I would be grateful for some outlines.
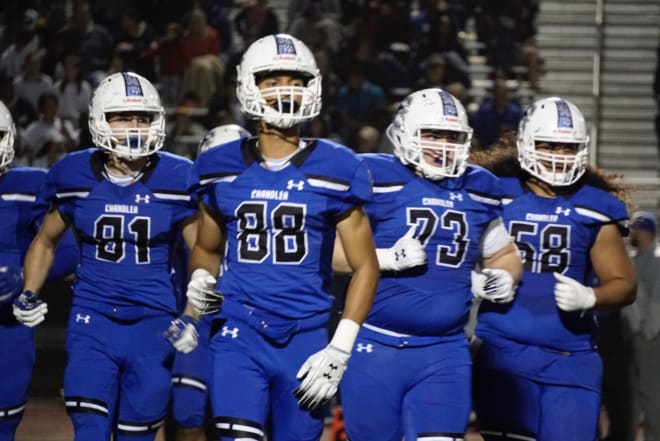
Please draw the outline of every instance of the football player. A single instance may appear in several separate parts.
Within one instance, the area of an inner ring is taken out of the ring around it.
[[[208,382],[210,371],[210,358],[208,344],[210,329],[210,319],[208,313],[200,321],[198,327],[199,338],[197,349],[187,354],[180,352],[176,352],[172,373],[172,416],[178,427],[176,437],[177,441],[200,441],[205,439],[204,426],[208,395]],[[252,136],[247,130],[237,124],[225,124],[214,128],[208,131],[198,146],[198,154],[211,148],[235,140]],[[181,308],[185,307],[186,301],[185,293],[188,280],[187,264],[189,255],[184,244],[179,244],[175,260],[176,277]]]
[[[357,338],[349,369],[340,385],[346,431],[349,439],[365,441],[439,440],[464,440],[471,409],[471,366],[468,341],[464,332],[474,291],[477,296],[490,302],[505,304],[513,300],[515,286],[522,270],[519,256],[502,223],[501,187],[498,179],[483,168],[467,164],[472,132],[465,109],[456,98],[442,89],[432,88],[414,92],[403,100],[386,132],[394,148],[394,154],[374,154],[362,155],[372,173],[374,184],[374,197],[365,207],[373,227],[381,275],[374,304]],[[341,269],[341,249],[337,247],[335,265]]]
[[[172,251],[180,230],[189,245],[193,244],[196,231],[194,205],[185,187],[191,161],[160,151],[165,137],[165,114],[156,90],[150,82],[137,74],[123,72],[107,76],[94,92],[90,105],[89,128],[96,147],[69,154],[52,166],[46,178],[45,199],[53,205],[26,255],[24,291],[14,303],[14,313],[20,322],[31,327],[43,320],[47,306],[37,296],[52,260],[53,250],[66,228],[71,225],[80,241],[81,262],[77,270],[66,340],[67,364],[64,376],[65,405],[73,423],[76,440],[93,441],[114,439],[152,440],[165,415],[171,386],[171,365],[175,349],[189,353],[196,345],[195,312],[190,308],[178,318],[172,270]]]
[[[202,201],[197,243],[191,252],[190,267],[193,271],[188,289],[188,301],[195,306],[201,288],[213,287],[222,256],[223,273],[217,284],[226,301],[212,324],[211,351],[212,355],[211,398],[215,426],[222,440],[248,439],[253,440],[318,440],[322,433],[324,412],[317,406],[333,397],[346,366],[359,328],[371,304],[378,276],[377,263],[368,220],[361,207],[371,197],[371,180],[367,169],[349,148],[322,139],[300,139],[299,124],[317,116],[321,109],[321,76],[309,48],[292,36],[282,34],[265,36],[250,45],[237,68],[237,94],[243,113],[259,120],[258,136],[228,143],[200,154],[192,168],[191,185]],[[336,231],[344,245],[353,273],[342,318],[329,344],[326,327],[332,302],[328,289],[332,277],[331,260]]]
[[[17,133],[11,114],[4,103],[0,102],[0,216],[3,220],[0,236],[0,337],[3,342],[0,346],[0,432],[0,441],[11,441],[24,412],[32,370],[35,360],[35,343],[33,329],[20,325],[12,314],[12,302],[20,293],[23,285],[22,264],[27,248],[37,232],[39,224],[46,213],[48,205],[41,197],[41,190],[46,174],[46,170],[24,167],[9,168],[15,153],[14,146]],[[78,257],[72,235],[68,234],[67,239],[57,248],[57,259],[49,275],[50,278],[58,278],[74,272]]]
[[[518,128],[516,147],[504,138],[486,161],[476,159],[502,176],[505,202],[503,216],[506,227],[520,250],[524,270],[514,303],[506,305],[481,303],[476,331],[481,344],[476,356],[474,373],[475,407],[482,436],[487,440],[527,439],[541,441],[560,440],[571,441],[598,439],[602,366],[595,339],[596,321],[594,310],[619,308],[634,301],[636,287],[634,271],[621,236],[627,233],[628,216],[625,203],[616,196],[626,196],[621,186],[587,164],[589,139],[583,114],[575,105],[562,98],[552,97],[536,101],[527,108]]]

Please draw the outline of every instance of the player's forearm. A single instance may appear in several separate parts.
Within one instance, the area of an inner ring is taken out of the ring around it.
[[[38,235],[30,245],[24,261],[24,290],[38,293],[45,282],[54,260],[55,252],[55,244],[50,244],[43,242]]]
[[[216,278],[218,276],[221,259],[221,256],[219,252],[214,250],[213,251],[206,249],[198,244],[196,244],[191,251],[188,266],[190,275],[197,269],[204,269]]]
[[[347,291],[345,304],[342,318],[349,319],[360,325],[364,322],[372,305],[378,282],[379,272],[375,259],[373,261],[362,265],[354,271]]]
[[[636,281],[632,278],[621,277],[608,281],[597,287],[594,287],[594,294],[596,297],[596,303],[595,307],[599,309],[616,309],[630,304],[635,301],[636,293]]]

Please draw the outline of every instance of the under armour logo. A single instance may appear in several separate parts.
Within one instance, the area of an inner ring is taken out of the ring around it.
[[[566,216],[570,215],[571,209],[569,208],[564,209],[563,207],[559,206],[557,208],[556,206],[555,214],[562,214]]]
[[[148,195],[141,196],[140,194],[136,194],[135,197],[135,203],[138,204],[141,202],[145,202],[143,203],[148,204],[150,203],[150,195],[146,194]]]
[[[296,182],[294,180],[290,179],[287,184],[287,190],[298,189],[296,190],[301,191],[303,190],[305,181],[303,180]]]
[[[463,200],[463,195],[459,193],[450,192],[450,200],[464,201]]]
[[[227,325],[222,328],[221,335],[224,337],[231,335],[231,338],[237,338],[238,336],[239,328],[233,327],[235,328],[230,329]]]
[[[396,262],[397,261],[401,260],[399,259],[404,259],[407,257],[405,251],[405,249],[401,249],[400,251],[395,251],[394,253]]]
[[[89,315],[83,315],[77,312],[75,320],[77,324],[79,322],[84,322],[85,324],[89,324],[91,319],[91,316]]]
[[[357,352],[361,352],[365,351],[365,352],[369,353],[373,352],[373,345],[369,343],[369,344],[358,343],[356,349]]]

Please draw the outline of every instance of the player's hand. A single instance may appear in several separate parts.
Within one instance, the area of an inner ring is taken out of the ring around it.
[[[411,268],[425,264],[427,260],[426,252],[421,242],[413,236],[417,225],[413,225],[405,235],[398,239],[392,247],[388,248],[378,248],[376,251],[380,269],[384,271],[399,271]]]
[[[0,304],[8,302],[14,299],[15,296],[21,292],[23,285],[23,279],[22,270],[20,267],[6,266],[2,266],[0,269]]]
[[[496,303],[508,303],[514,300],[516,289],[512,275],[507,271],[502,269],[488,268],[484,268],[480,272],[472,271],[471,275],[472,291],[474,296]]]
[[[186,354],[194,350],[198,344],[198,332],[196,326],[196,321],[193,317],[183,314],[170,322],[170,325],[164,334],[164,337],[173,345],[176,350]]]
[[[591,287],[586,287],[579,282],[569,277],[555,272],[554,276],[557,281],[554,288],[555,299],[558,307],[565,311],[576,311],[590,309],[596,304],[596,297],[594,291]]]
[[[25,291],[13,301],[13,313],[16,319],[22,324],[29,327],[34,327],[44,321],[48,310],[47,304],[30,291]]]
[[[188,302],[198,314],[202,315],[215,313],[219,311],[222,305],[224,299],[221,293],[215,289],[216,283],[216,278],[210,274],[206,269],[199,268],[192,273],[190,281],[188,285],[186,294]]]
[[[331,345],[329,345],[320,351],[310,356],[299,369],[296,378],[303,381],[294,391],[294,395],[298,398],[300,406],[307,408],[312,409],[330,399],[336,394],[339,383],[347,366],[348,359],[351,355]]]

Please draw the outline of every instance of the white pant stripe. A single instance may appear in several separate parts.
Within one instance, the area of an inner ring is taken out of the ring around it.
[[[263,437],[264,433],[262,430],[257,429],[257,428],[245,425],[237,424],[233,424],[232,427],[233,430],[248,432],[257,434],[261,437]]]

